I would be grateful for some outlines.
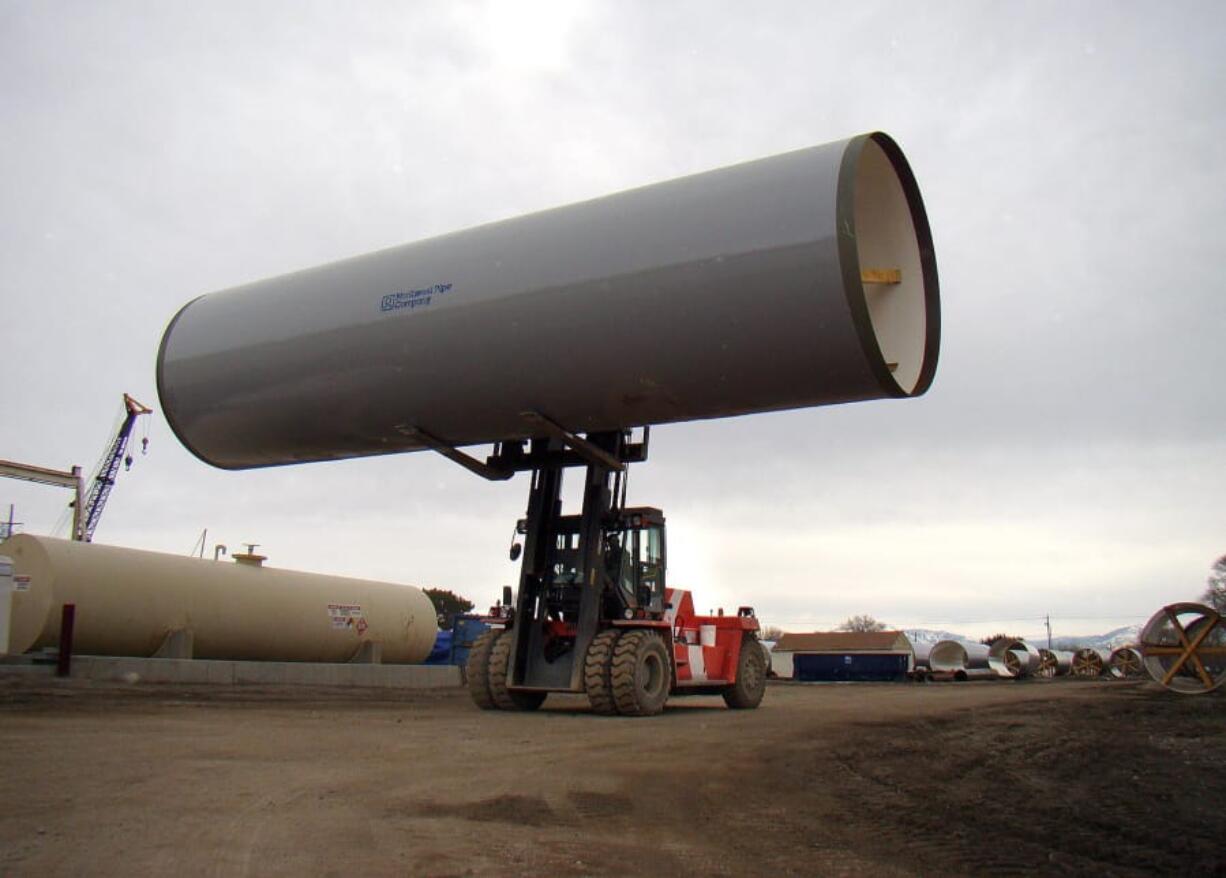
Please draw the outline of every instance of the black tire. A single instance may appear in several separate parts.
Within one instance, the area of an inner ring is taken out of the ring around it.
[[[490,629],[480,635],[471,647],[465,669],[470,695],[476,706],[484,710],[496,709],[489,687],[488,677],[490,653],[495,640],[502,631],[496,629]]]
[[[611,676],[613,656],[615,645],[623,631],[617,629],[610,629],[599,633],[592,641],[585,656],[584,675],[585,690],[593,711],[601,715],[616,715],[618,711],[613,690]]]
[[[735,683],[723,692],[723,697],[729,708],[736,709],[753,709],[758,707],[764,695],[766,686],[766,664],[763,658],[764,651],[755,637],[746,633],[742,642]]]
[[[645,630],[632,630],[623,633],[614,646],[610,677],[616,706],[619,713],[630,716],[649,716],[661,713],[671,688],[671,664],[665,644],[656,633]]]
[[[503,630],[495,639],[490,653],[488,669],[488,687],[492,700],[496,707],[503,710],[520,711],[529,711],[538,709],[546,698],[546,693],[538,692],[523,692],[508,690],[506,681],[509,669],[511,648],[513,638],[511,630]]]

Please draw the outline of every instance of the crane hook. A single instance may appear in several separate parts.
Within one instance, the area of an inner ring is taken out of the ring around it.
[[[143,437],[141,441],[142,447],[141,451],[142,455],[146,455],[149,442],[148,436]]]

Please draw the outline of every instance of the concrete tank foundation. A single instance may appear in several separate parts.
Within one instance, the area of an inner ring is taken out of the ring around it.
[[[461,668],[453,665],[392,665],[348,663],[270,662],[144,658],[73,655],[71,679],[105,682],[180,684],[294,686],[330,686],[411,689],[427,689],[457,687],[462,684]],[[55,664],[38,662],[25,658],[0,662],[0,676],[54,677]]]

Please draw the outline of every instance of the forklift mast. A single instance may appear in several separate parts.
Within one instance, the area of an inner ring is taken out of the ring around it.
[[[501,444],[486,465],[511,471],[531,468],[532,476],[526,517],[516,525],[525,540],[513,615],[511,657],[507,684],[518,689],[583,692],[584,657],[593,638],[609,619],[659,621],[664,611],[665,565],[664,516],[655,508],[624,508],[627,464],[646,459],[650,430],[645,427],[642,442],[632,443],[630,430],[591,434],[584,439],[567,436],[531,440],[531,449],[525,454],[523,443]],[[561,490],[566,467],[586,465],[581,514],[562,516]]]

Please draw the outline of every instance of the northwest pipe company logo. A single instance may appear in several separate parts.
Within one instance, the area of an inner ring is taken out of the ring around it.
[[[391,293],[383,296],[380,305],[380,312],[386,312],[407,309],[411,310],[430,305],[434,297],[442,295],[450,291],[454,285],[450,283],[441,283],[419,289]]]

